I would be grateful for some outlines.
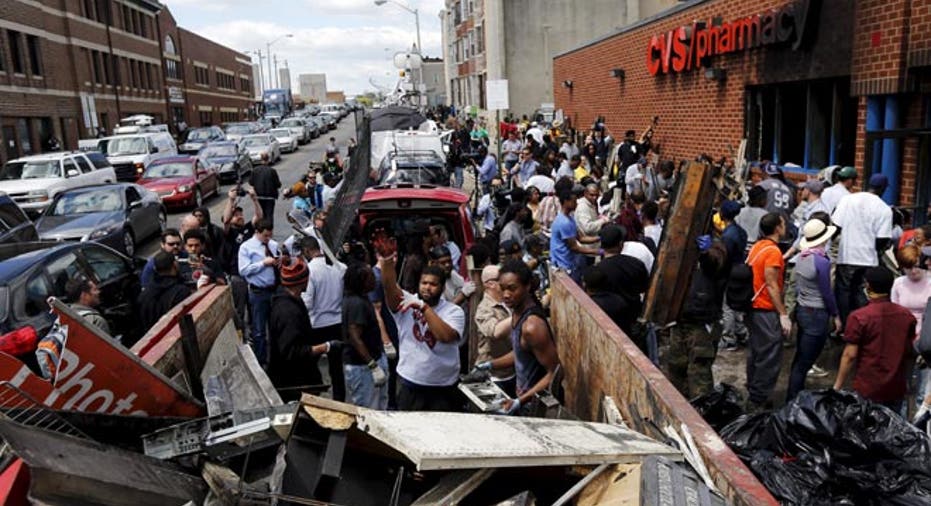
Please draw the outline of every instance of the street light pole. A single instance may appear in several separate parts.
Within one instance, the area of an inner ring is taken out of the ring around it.
[[[273,80],[272,67],[271,54],[270,49],[272,45],[284,38],[289,38],[293,37],[293,34],[286,34],[282,36],[269,42],[267,42],[266,47],[267,51],[266,53],[268,61],[268,70],[269,86],[269,90],[273,85]]]
[[[255,50],[254,53],[258,56],[259,60],[258,71],[259,69],[259,84],[260,92],[264,94],[265,88],[264,75],[262,66],[263,62],[263,58],[262,54],[260,50]]]
[[[423,106],[423,100],[421,96],[421,89],[425,89],[423,71],[423,52],[421,40],[421,35],[419,19],[419,10],[394,0],[374,0],[375,5],[379,6],[383,5],[389,1],[403,9],[415,15],[415,21],[417,41],[417,53],[421,58],[421,66],[418,72],[418,105]]]

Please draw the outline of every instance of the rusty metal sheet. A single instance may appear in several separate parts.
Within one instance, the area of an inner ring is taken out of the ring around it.
[[[663,239],[659,246],[649,289],[644,300],[644,319],[662,326],[675,321],[686,297],[694,268],[698,258],[698,252],[695,242],[696,238],[703,233],[709,223],[716,189],[712,183],[711,168],[703,163],[691,162],[681,174],[682,181],[678,183],[670,216],[664,228]]]
[[[130,504],[143,506],[182,505],[192,501],[199,505],[206,493],[207,486],[199,476],[192,476],[176,466],[142,455],[93,442],[0,420],[0,436],[30,468],[30,498],[42,504],[57,505],[91,504],[116,506]]]
[[[639,462],[646,455],[661,455],[681,460],[680,452],[639,433],[616,426],[598,423],[550,419],[439,412],[389,412],[361,410],[356,422],[359,429],[403,454],[414,463],[419,470],[466,469],[516,467],[580,465]]]
[[[745,506],[776,505],[776,501],[750,471],[681,395],[662,373],[589,297],[582,289],[563,273],[554,273],[551,277],[552,294],[551,325],[556,336],[559,358],[566,377],[564,383],[566,408],[584,420],[599,419],[603,396],[612,397],[628,425],[633,429],[663,439],[662,429],[667,426],[678,427],[683,423],[688,427],[715,484],[731,503]]]

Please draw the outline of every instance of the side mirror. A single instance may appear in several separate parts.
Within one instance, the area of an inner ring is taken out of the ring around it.
[[[69,169],[68,171],[67,169],[66,176],[69,177],[75,177],[79,175],[79,171],[75,169]]]
[[[150,148],[149,153],[154,154],[158,153],[158,151],[159,151],[157,147],[154,146]]]

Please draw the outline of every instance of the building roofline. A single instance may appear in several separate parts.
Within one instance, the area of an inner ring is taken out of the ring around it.
[[[562,52],[555,55],[553,59],[568,55],[580,50],[593,46],[622,34],[632,31],[687,10],[693,7],[707,2],[712,0],[689,0],[669,8],[654,15],[642,19],[602,36],[584,43],[574,48]]]

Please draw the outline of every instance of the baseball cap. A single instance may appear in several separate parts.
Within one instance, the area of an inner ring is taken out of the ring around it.
[[[732,219],[738,215],[742,207],[740,202],[732,200],[727,200],[722,203],[720,210],[721,217],[725,219]]]
[[[488,265],[483,268],[481,274],[481,278],[482,284],[493,280],[497,280],[499,277],[500,270],[499,266],[495,265]]]
[[[857,173],[855,168],[850,166],[845,166],[839,170],[836,174],[838,179],[842,180],[853,179],[857,177]]]
[[[500,245],[500,249],[506,254],[513,254],[517,253],[521,251],[521,246],[518,241],[511,239],[503,241]]]
[[[804,188],[815,195],[819,195],[823,192],[824,188],[824,183],[821,181],[816,179],[814,180],[810,180],[805,183]]]
[[[888,186],[888,178],[880,173],[871,175],[869,182],[869,188],[884,189]]]

